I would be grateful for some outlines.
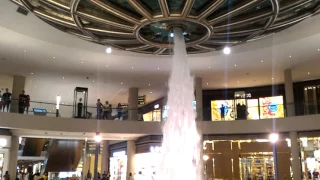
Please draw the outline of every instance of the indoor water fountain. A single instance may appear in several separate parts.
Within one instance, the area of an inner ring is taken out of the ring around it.
[[[163,127],[162,158],[157,175],[157,180],[201,180],[203,175],[202,169],[203,165],[202,160],[202,150],[201,137],[197,129],[196,122],[195,123],[196,114],[193,108],[192,103],[194,99],[194,80],[190,73],[187,57],[185,41],[182,28],[178,27],[173,27],[174,43],[174,54],[172,58],[172,66],[171,75],[169,81],[169,88],[167,104],[169,108],[168,113],[168,118]]]

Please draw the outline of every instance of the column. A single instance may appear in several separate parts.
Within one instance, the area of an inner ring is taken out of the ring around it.
[[[13,80],[12,97],[11,96],[12,100],[11,106],[10,108],[10,112],[17,113],[19,112],[18,106],[18,102],[19,96],[22,92],[23,89],[24,91],[25,85],[25,77],[21,76],[14,76]]]
[[[101,172],[103,175],[104,171],[108,172],[109,170],[109,142],[108,140],[104,140],[103,142],[102,140],[102,146],[103,144],[102,151],[102,158],[101,163],[102,161],[101,168]]]
[[[195,93],[196,105],[196,109],[197,115],[196,120],[203,120],[203,102],[202,85],[202,78],[196,78],[195,81]]]
[[[129,141],[127,141],[127,175],[126,179],[129,180],[130,180],[129,175],[131,172],[133,177],[135,173],[134,164],[134,158],[136,150],[135,143],[135,141],[131,140]]]
[[[129,88],[128,106],[128,111],[129,117],[128,115],[128,120],[138,120],[138,88]]]
[[[291,132],[289,133],[291,144],[291,155],[292,159],[291,163],[292,165],[293,179],[301,179],[301,167],[300,152],[300,147],[298,141],[297,132]]]
[[[292,77],[292,73],[291,69],[286,69],[284,72],[284,76],[285,92],[286,104],[287,116],[295,116],[295,106],[294,101],[293,86]]]
[[[15,179],[16,178],[17,164],[18,157],[19,143],[19,137],[15,136],[12,136],[11,139],[11,145],[9,159],[9,169],[8,169],[11,179]]]

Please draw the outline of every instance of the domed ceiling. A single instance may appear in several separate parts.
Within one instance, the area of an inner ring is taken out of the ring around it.
[[[14,2],[25,7],[41,19],[60,30],[74,35],[80,38],[107,46],[109,45],[119,49],[141,53],[161,55],[167,55],[172,53],[172,46],[173,40],[172,27],[178,26],[183,28],[188,53],[193,54],[219,50],[226,46],[232,46],[263,38],[285,29],[319,12],[320,4],[320,0],[11,0]]]

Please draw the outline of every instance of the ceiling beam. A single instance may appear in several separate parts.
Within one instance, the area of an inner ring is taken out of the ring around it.
[[[96,5],[113,14],[117,16],[126,21],[130,22],[134,24],[139,25],[141,24],[140,20],[138,18],[134,17],[130,14],[121,10],[113,5],[109,2],[107,1],[103,2],[99,0],[88,0],[91,2]]]
[[[132,6],[143,16],[149,20],[152,20],[153,16],[152,15],[147,8],[147,7],[144,6],[140,1],[136,0],[127,0],[128,3],[132,5],[130,6]]]
[[[170,15],[169,8],[168,7],[167,0],[158,0],[162,13],[162,14],[164,18],[168,18]]]
[[[225,0],[215,0],[217,1],[212,1],[211,5],[209,6],[204,10],[202,10],[202,12],[197,18],[199,21],[207,17],[215,11],[223,4],[227,1]]]
[[[42,10],[34,9],[33,11],[35,15],[36,15],[42,18],[55,23],[65,26],[72,28],[77,28],[77,25],[74,23],[58,17],[54,17],[45,12],[40,11]]]
[[[134,37],[134,33],[124,32],[116,31],[112,31],[104,29],[96,28],[98,27],[88,26],[84,26],[84,29],[87,30],[98,32],[106,33],[107,34],[111,34],[119,36],[121,35],[122,36],[130,37]]]
[[[189,14],[193,5],[195,0],[186,0],[184,7],[182,11],[181,17],[182,16],[184,18],[186,18]]]
[[[41,2],[47,5],[52,6],[61,10],[69,12],[70,11],[70,7],[62,4],[53,0],[38,0]]]
[[[219,16],[212,19],[207,22],[211,25],[217,24],[225,19],[230,18],[242,12],[248,8],[249,8],[258,3],[262,1],[258,0],[246,0],[248,1],[243,1],[245,2],[232,10],[228,11],[227,11],[223,14],[219,15]]]
[[[158,50],[153,53],[157,55],[158,55],[162,53],[167,49],[165,48],[159,48]]]
[[[144,45],[140,46],[131,48],[129,48],[124,49],[130,51],[139,50],[144,50],[150,48],[150,46],[148,45]]]

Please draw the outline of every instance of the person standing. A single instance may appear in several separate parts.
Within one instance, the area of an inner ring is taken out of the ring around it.
[[[117,109],[118,115],[117,113],[117,118],[120,120],[122,113],[122,107],[120,103],[118,103]]]
[[[107,100],[103,106],[103,119],[106,120],[108,119],[109,111],[109,104]]]
[[[9,171],[6,171],[4,177],[3,175],[4,179],[5,180],[10,180],[10,176],[8,172]]]
[[[19,113],[22,114],[24,113],[25,107],[26,97],[25,92],[23,89],[22,94],[19,95],[19,104],[18,102],[19,108]]]
[[[87,180],[91,180],[92,178],[92,174],[88,169],[88,174],[87,172],[86,178]]]
[[[25,106],[25,110],[27,115],[28,114],[30,105],[30,96],[28,95],[26,95]]]
[[[97,104],[96,102],[97,110],[97,119],[100,119],[101,118],[102,108],[102,102],[101,104],[100,99],[97,99]]]
[[[225,107],[222,103],[220,109],[221,119],[221,120],[225,120]]]
[[[5,108],[7,108],[7,112],[9,112],[9,107],[11,103],[11,97],[12,95],[9,91],[7,87],[5,90],[5,92],[2,96],[3,106],[3,112],[5,112]]]

